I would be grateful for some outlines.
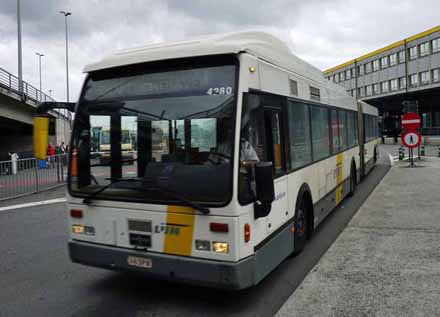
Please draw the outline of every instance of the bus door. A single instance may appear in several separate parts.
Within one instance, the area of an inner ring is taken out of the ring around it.
[[[360,167],[360,178],[362,179],[365,175],[365,165],[364,167],[365,159],[365,148],[364,144],[365,140],[365,136],[363,109],[362,105],[359,101],[358,104],[358,137],[359,147]]]
[[[285,221],[288,215],[287,186],[286,164],[284,143],[284,125],[283,118],[286,118],[283,114],[282,98],[274,97],[268,98],[262,97],[262,104],[264,111],[264,121],[267,161],[271,161],[273,164],[274,172],[275,194],[275,199],[272,205],[271,211],[267,217],[266,232],[269,234],[281,226]]]

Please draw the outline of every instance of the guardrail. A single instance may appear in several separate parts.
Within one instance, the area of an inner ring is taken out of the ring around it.
[[[56,101],[54,99],[33,86],[22,80],[22,87],[21,91],[18,77],[0,67],[0,87],[8,91],[8,93],[12,94],[18,97],[22,100],[26,102],[30,102],[36,106],[41,102],[50,101]],[[56,113],[64,117],[70,121],[72,117],[70,112],[64,109],[62,110],[55,110]]]
[[[64,185],[66,180],[67,166],[67,154],[61,154],[59,155],[51,156],[46,160],[39,160],[34,158],[5,161],[0,161],[0,201],[43,191],[60,186]]]

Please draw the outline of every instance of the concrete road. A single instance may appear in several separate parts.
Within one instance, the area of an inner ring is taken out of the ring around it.
[[[151,280],[129,274],[102,270],[70,263],[67,253],[67,227],[63,203],[0,211],[0,316],[172,316],[217,315],[266,316],[274,315],[330,246],[371,192],[389,169],[388,155],[382,155],[378,165],[367,179],[358,186],[355,196],[344,201],[317,230],[300,256],[287,259],[273,272],[256,287],[235,293]]]

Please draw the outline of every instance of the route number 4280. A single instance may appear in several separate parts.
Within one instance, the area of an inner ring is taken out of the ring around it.
[[[228,87],[230,86],[226,87],[221,87],[209,88],[206,93],[209,95],[228,95],[232,94],[232,87]]]

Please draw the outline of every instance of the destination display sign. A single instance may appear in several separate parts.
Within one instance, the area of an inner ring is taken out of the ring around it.
[[[233,95],[235,87],[235,66],[231,65],[219,66],[153,73],[149,73],[125,77],[114,78],[99,80],[90,79],[87,84],[86,92],[84,99],[89,101],[127,98],[138,97],[152,98],[157,97],[200,96],[205,95]]]

